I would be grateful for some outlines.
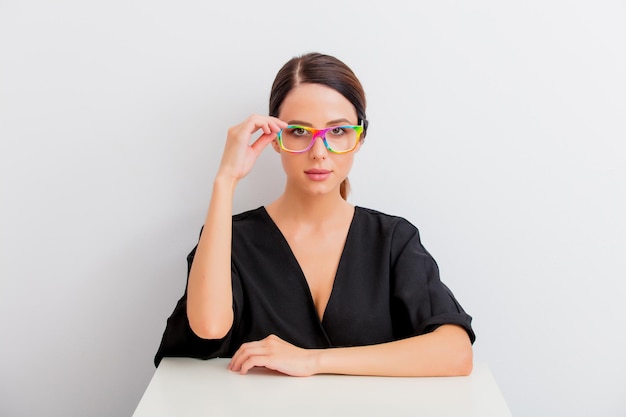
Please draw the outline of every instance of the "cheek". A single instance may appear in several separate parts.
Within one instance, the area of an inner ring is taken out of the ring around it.
[[[286,174],[288,174],[296,171],[300,165],[297,160],[298,160],[297,156],[293,154],[289,154],[285,152],[280,152],[281,163]]]
[[[342,157],[342,158],[338,160],[336,164],[337,168],[338,168],[347,175],[350,170],[351,170],[354,160],[354,153],[351,153],[347,155],[338,155]]]

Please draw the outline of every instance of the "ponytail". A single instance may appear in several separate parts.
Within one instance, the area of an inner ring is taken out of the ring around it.
[[[350,186],[348,178],[345,178],[341,184],[340,185],[340,194],[343,199],[346,200],[350,192]]]

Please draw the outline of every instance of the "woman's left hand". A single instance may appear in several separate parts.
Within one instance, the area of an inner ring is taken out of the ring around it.
[[[271,335],[261,340],[242,344],[232,358],[228,368],[233,371],[245,374],[253,367],[263,367],[274,370],[293,376],[309,376],[315,374],[318,366],[318,356],[316,350],[305,349],[297,347],[289,343],[274,335]]]

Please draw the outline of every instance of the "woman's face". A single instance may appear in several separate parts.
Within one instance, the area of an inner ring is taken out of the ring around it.
[[[276,140],[273,143],[274,149],[281,154],[282,164],[287,176],[287,188],[293,187],[307,194],[315,194],[339,193],[339,186],[347,176],[352,166],[355,152],[360,148],[360,141],[354,151],[343,154],[336,154],[327,150],[321,138],[317,138],[310,149],[302,153],[291,153],[281,150]],[[321,84],[304,83],[291,90],[282,103],[278,117],[290,125],[300,125],[320,129],[332,126],[345,125],[358,125],[358,118],[354,106],[342,95],[333,89]]]

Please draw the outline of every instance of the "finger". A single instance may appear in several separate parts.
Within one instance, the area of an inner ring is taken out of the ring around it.
[[[250,137],[260,130],[261,132],[260,138],[261,136],[271,134],[277,134],[282,129],[288,125],[279,119],[272,117],[255,115],[251,115],[246,121],[239,126],[239,127],[247,132],[246,135],[249,141]],[[273,136],[268,143],[276,137]],[[265,143],[262,139],[261,144]],[[260,153],[258,149],[256,154]]]
[[[269,356],[275,349],[276,342],[282,342],[282,339],[272,334],[258,341],[249,342],[242,344],[233,356],[229,364],[229,369],[233,370],[237,370],[241,368],[241,364],[248,360],[252,357]]]
[[[261,135],[255,142],[250,145],[254,152],[256,156],[260,155],[260,154],[265,147],[271,143],[271,141],[277,137],[277,133],[273,132],[270,133]]]
[[[268,358],[264,356],[256,356],[250,358],[242,364],[241,369],[240,367],[239,373],[243,375],[247,374],[248,371],[254,367],[266,367],[272,370],[272,368],[267,366],[268,364]]]
[[[270,132],[275,133],[279,132],[282,128],[276,123],[272,121],[270,121],[268,125],[270,128]]]
[[[255,342],[253,345],[246,346],[242,345],[238,351],[233,356],[229,365],[230,370],[237,371],[241,368],[241,364],[243,363],[251,357],[258,356],[262,356],[268,353],[266,347]]]
[[[228,369],[233,369],[238,362],[239,362],[241,357],[242,357],[243,353],[246,344],[242,344],[232,357],[228,367],[230,368]]]
[[[284,121],[281,120],[276,117],[271,117],[270,120],[277,124],[282,128],[286,127],[289,124]]]
[[[280,362],[276,356],[272,355],[262,355],[260,356],[253,356],[249,358],[244,362],[242,364],[238,372],[243,375],[247,373],[251,369],[255,367],[262,367],[284,373],[289,375],[289,373],[282,369],[279,364]]]
[[[270,126],[271,123],[276,123],[275,119],[267,116],[252,115],[248,120],[251,129],[250,133],[253,133],[259,130],[261,130],[266,134],[270,133],[272,130]]]
[[[287,123],[275,118],[272,118],[270,121],[270,125],[274,127],[274,131],[278,132],[278,131],[287,127],[288,125]]]

